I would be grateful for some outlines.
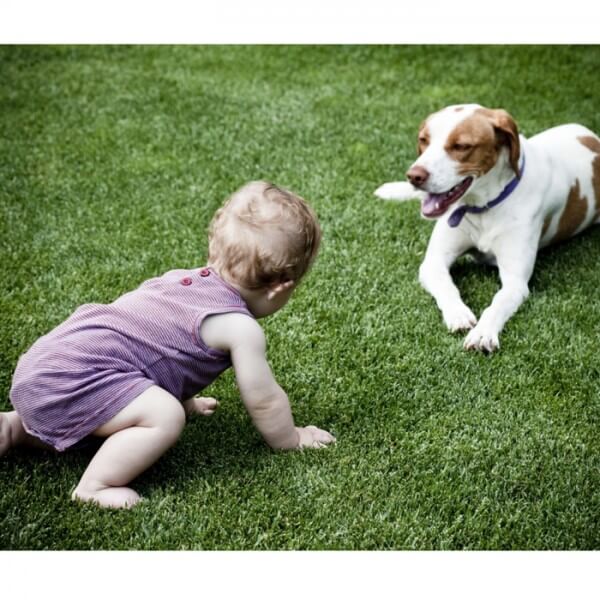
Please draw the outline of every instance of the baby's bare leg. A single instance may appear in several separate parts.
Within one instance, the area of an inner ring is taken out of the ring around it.
[[[206,416],[212,415],[218,407],[219,403],[215,398],[209,397],[194,397],[182,402],[186,413],[189,416],[193,414],[200,414]]]
[[[20,445],[25,445],[38,448],[53,450],[53,448],[26,432],[24,428],[20,416],[15,411],[0,413],[0,457],[12,447]]]
[[[93,458],[72,495],[73,499],[95,502],[104,507],[122,508],[131,507],[140,500],[139,495],[133,490],[125,486],[149,467],[176,442],[185,424],[185,414],[180,402],[173,396],[161,388],[154,386],[144,392],[112,419],[94,432],[95,436],[108,437]]]

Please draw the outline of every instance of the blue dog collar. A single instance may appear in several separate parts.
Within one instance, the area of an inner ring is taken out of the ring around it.
[[[454,210],[448,219],[448,225],[453,228],[459,225],[466,213],[482,213],[499,204],[511,194],[518,185],[524,173],[525,167],[525,155],[523,154],[521,167],[520,168],[520,175],[513,178],[496,198],[490,201],[485,206],[477,206],[463,205]]]

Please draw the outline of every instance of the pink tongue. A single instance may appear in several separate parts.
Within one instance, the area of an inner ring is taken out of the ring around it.
[[[450,205],[460,198],[469,186],[473,178],[469,177],[445,193],[429,193],[422,203],[421,210],[422,214],[427,217],[432,216],[438,216],[444,213]]]
[[[430,216],[434,215],[439,214],[445,210],[447,205],[444,201],[449,199],[446,194],[435,194],[429,193],[422,203],[421,211],[424,216]],[[436,202],[439,205],[436,208]]]

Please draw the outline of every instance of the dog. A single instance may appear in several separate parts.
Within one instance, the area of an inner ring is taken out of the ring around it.
[[[420,284],[434,297],[449,331],[470,330],[464,341],[464,348],[492,352],[499,348],[499,335],[505,324],[529,295],[528,283],[533,271],[538,249],[568,239],[600,220],[600,138],[586,127],[576,124],[561,125],[544,131],[528,139],[519,134],[516,121],[503,109],[489,109],[476,104],[448,106],[429,116],[420,126],[418,136],[418,157],[406,174],[408,181],[383,184],[375,193],[379,198],[390,200],[421,199],[421,214],[426,218],[437,219],[419,273]],[[499,268],[501,287],[478,321],[461,296],[450,275],[450,268],[456,259],[467,252]]]

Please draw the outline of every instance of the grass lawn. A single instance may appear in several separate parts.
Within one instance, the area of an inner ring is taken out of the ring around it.
[[[322,222],[325,240],[317,263],[286,309],[264,321],[273,371],[290,398],[297,424],[315,424],[336,433],[338,445],[323,451],[275,453],[263,443],[244,410],[230,372],[209,388],[221,401],[221,410],[210,419],[192,418],[178,444],[133,485],[147,500],[131,511],[102,510],[69,502],[69,496],[91,456],[83,451],[54,455],[31,451],[12,451],[0,461],[0,549],[600,549],[600,267],[600,229],[541,253],[531,284],[531,297],[505,328],[499,353],[489,356],[462,351],[462,336],[447,333],[434,302],[418,285],[417,272],[433,225],[420,217],[417,204],[381,203],[372,194],[381,183],[402,178],[414,155],[417,126],[427,114],[450,103],[474,102],[511,111],[525,136],[565,122],[578,122],[600,132],[600,46],[304,47],[0,47],[0,238],[3,290],[0,300],[0,410],[9,410],[8,392],[17,358],[36,340],[85,302],[108,302],[168,269],[203,265],[206,257],[206,230],[212,214],[228,194],[248,180],[266,178],[297,191],[313,204]],[[499,286],[496,270],[463,262],[453,271],[467,303],[480,315]]]

